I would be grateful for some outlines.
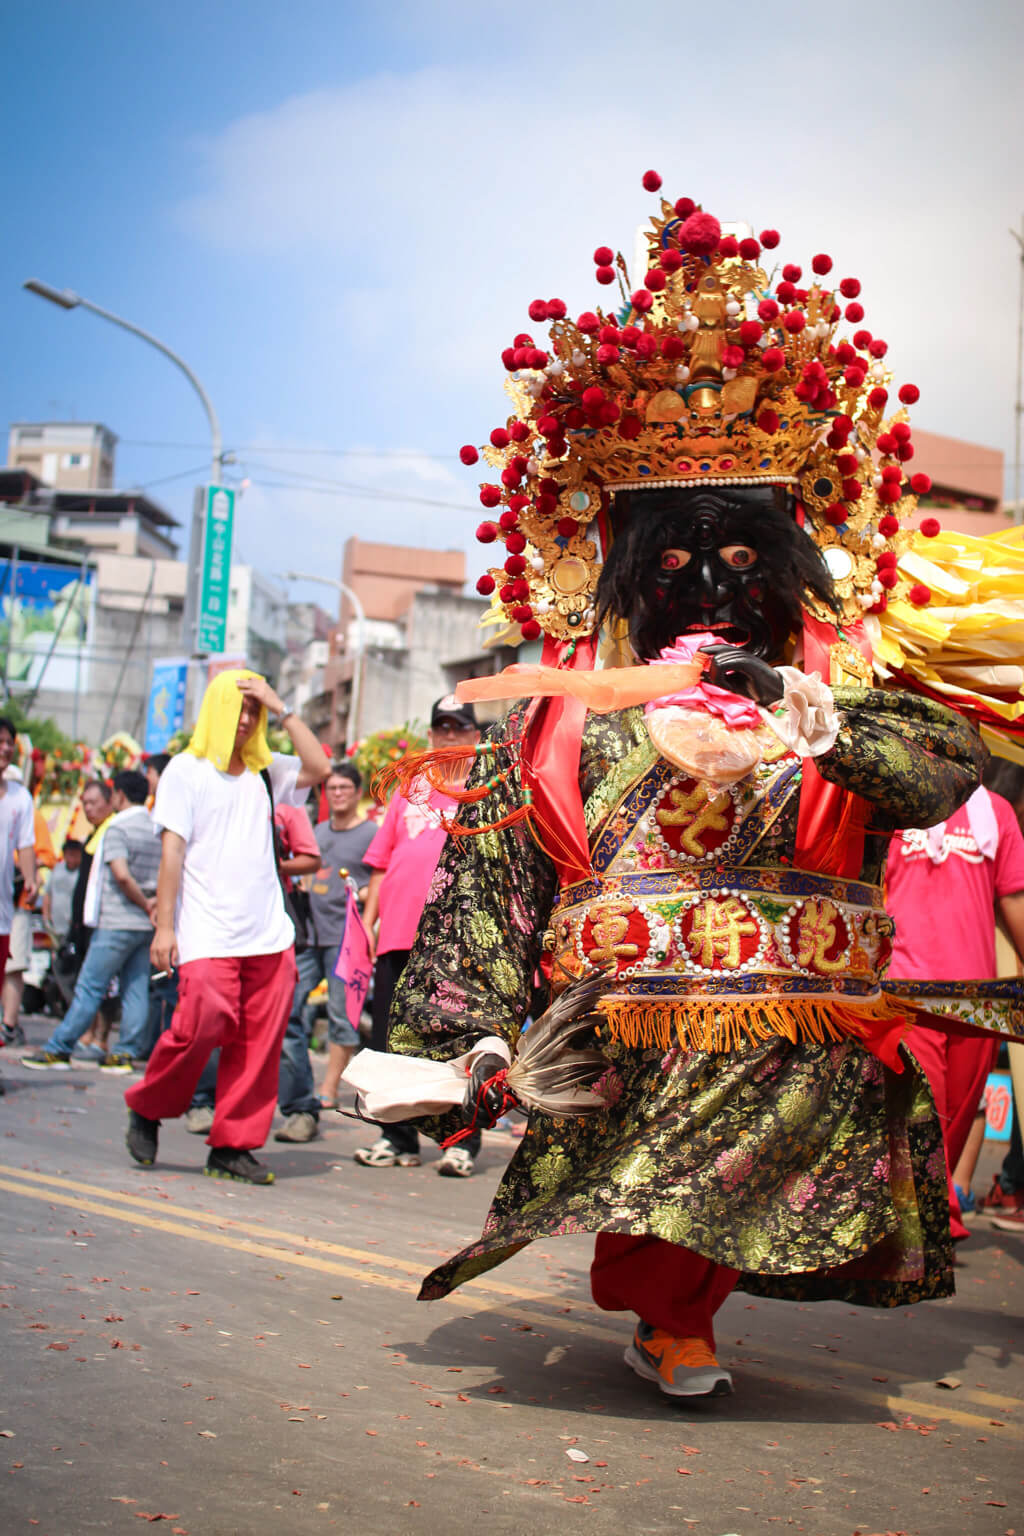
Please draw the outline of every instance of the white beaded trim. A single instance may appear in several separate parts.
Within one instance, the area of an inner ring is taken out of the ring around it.
[[[641,480],[611,483],[606,481],[606,489],[612,493],[649,488],[691,487],[695,484],[706,483],[729,486],[784,485],[797,484],[799,477],[791,475],[767,474],[763,476],[722,476],[711,472],[679,478],[650,477]]]

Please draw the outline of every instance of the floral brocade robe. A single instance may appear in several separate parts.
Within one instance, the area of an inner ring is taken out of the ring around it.
[[[428,1275],[420,1296],[430,1300],[498,1264],[532,1239],[601,1231],[656,1235],[741,1271],[740,1288],[766,1295],[890,1306],[953,1293],[943,1141],[927,1082],[904,1050],[905,1071],[893,1073],[853,1039],[741,1039],[732,1049],[711,1050],[627,1044],[602,1029],[602,1044],[612,1064],[601,1084],[606,1106],[596,1115],[557,1119],[535,1112],[498,1188],[480,1240]],[[533,981],[559,891],[553,865],[520,822],[498,831],[449,838],[392,1008],[389,1050],[437,1059],[459,1056],[486,1035],[500,1034],[513,1050],[532,1001]],[[879,884],[890,832],[906,826],[927,826],[947,817],[974,789],[985,753],[973,731],[958,716],[916,695],[837,687],[841,726],[836,746],[816,763],[821,776],[869,802],[861,882]],[[628,836],[627,806],[655,775],[659,785],[684,776],[657,756],[638,708],[585,720],[579,781],[592,853]],[[777,796],[762,825],[747,828],[748,855],[770,883],[772,869],[793,875],[798,793]],[[479,777],[505,771],[504,783],[462,817],[491,824],[520,803],[520,786],[514,749],[500,745],[520,729],[518,709],[490,735],[497,752]],[[428,1133],[441,1138],[459,1123],[453,1116],[421,1122]],[[791,791],[798,789],[802,765],[790,758],[785,774]]]

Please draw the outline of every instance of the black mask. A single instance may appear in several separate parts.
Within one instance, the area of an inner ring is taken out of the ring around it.
[[[617,496],[615,509],[625,526],[613,545],[597,586],[598,616],[626,618],[633,647],[640,659],[651,659],[683,633],[709,631],[773,663],[781,658],[788,636],[800,625],[802,603],[812,594],[832,608],[836,603],[831,578],[812,540],[796,525],[786,505],[786,493],[773,487],[664,488]]]

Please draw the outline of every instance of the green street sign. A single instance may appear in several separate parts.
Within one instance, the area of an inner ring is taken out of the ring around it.
[[[226,629],[230,582],[231,551],[235,493],[232,489],[210,485],[206,487],[203,532],[203,547],[195,648],[200,653],[216,654],[225,651]]]

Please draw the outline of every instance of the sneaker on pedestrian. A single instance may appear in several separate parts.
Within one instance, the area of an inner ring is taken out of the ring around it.
[[[976,1198],[970,1188],[964,1189],[954,1183],[954,1190],[961,1215],[975,1214],[977,1207]]]
[[[993,1179],[992,1188],[979,1204],[985,1215],[993,1216],[1018,1213],[1024,1210],[1024,1188],[1008,1192],[1003,1189],[998,1174]]]
[[[412,1167],[420,1165],[421,1160],[418,1154],[398,1152],[390,1141],[385,1137],[381,1137],[371,1146],[357,1149],[353,1155],[356,1162],[369,1167],[389,1167],[393,1166]]]
[[[3,1045],[12,1047],[23,1046],[27,1044],[26,1037],[20,1022],[12,1026],[3,1025]]]
[[[35,1070],[71,1070],[71,1059],[68,1053],[51,1051],[44,1048],[20,1058],[22,1066]]]
[[[207,1105],[191,1106],[187,1111],[185,1117],[185,1128],[190,1134],[203,1135],[208,1133],[212,1127],[214,1118],[214,1110]]]
[[[106,1055],[100,1064],[100,1070],[109,1072],[128,1073],[136,1070],[130,1055],[119,1053],[112,1053]]]
[[[475,1166],[475,1159],[467,1150],[457,1145],[447,1149],[437,1166],[437,1173],[442,1176],[466,1178],[472,1176]]]
[[[147,1118],[134,1110],[130,1110],[128,1128],[125,1139],[128,1151],[135,1161],[144,1166],[152,1166],[157,1156],[160,1121]]]
[[[294,1143],[304,1143],[315,1139],[319,1132],[317,1117],[309,1112],[298,1112],[287,1117],[285,1125],[275,1133],[274,1139],[279,1142]]]
[[[71,1057],[73,1061],[94,1064],[106,1062],[107,1054],[105,1048],[92,1044],[83,1045],[79,1043],[72,1048]]]
[[[268,1185],[274,1182],[275,1175],[269,1167],[256,1159],[250,1151],[226,1147],[212,1147],[203,1172],[210,1177],[244,1182],[259,1185]]]
[[[1024,1234],[1024,1210],[1011,1211],[1007,1210],[992,1217],[992,1226],[998,1230],[1013,1233]]]
[[[692,1337],[680,1338],[640,1321],[636,1328],[633,1340],[624,1353],[624,1360],[638,1375],[657,1384],[664,1394],[677,1398],[716,1397],[730,1394],[732,1390],[732,1376],[721,1367],[713,1351],[704,1339]]]

